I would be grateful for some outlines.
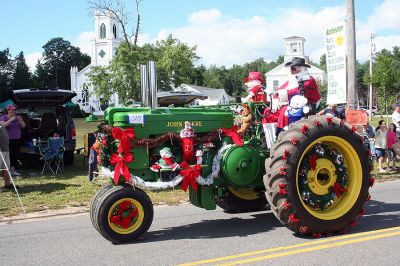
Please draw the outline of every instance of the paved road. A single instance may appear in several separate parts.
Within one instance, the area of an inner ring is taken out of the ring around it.
[[[349,234],[335,237],[315,239],[298,237],[281,225],[269,211],[258,213],[236,214],[227,214],[218,209],[214,211],[207,211],[188,205],[155,208],[155,218],[152,226],[144,239],[138,242],[121,245],[114,245],[103,239],[91,225],[88,214],[61,217],[18,223],[0,225],[0,265],[172,265],[195,262],[210,265],[222,264],[226,265],[241,264],[266,265],[400,265],[400,180],[376,184],[371,191],[372,199],[366,209],[367,213],[357,226],[352,228]]]

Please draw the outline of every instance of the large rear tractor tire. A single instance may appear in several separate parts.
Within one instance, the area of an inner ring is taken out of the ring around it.
[[[303,119],[291,125],[287,131],[281,133],[277,141],[271,149],[271,157],[266,160],[266,173],[264,177],[264,182],[266,189],[266,196],[272,211],[279,220],[283,224],[293,231],[305,235],[322,235],[342,232],[350,225],[356,225],[356,217],[364,213],[363,206],[365,202],[369,197],[369,188],[373,183],[370,173],[372,166],[370,153],[363,144],[361,136],[355,132],[355,128],[337,118],[331,118],[323,116],[312,116],[307,119]]]
[[[97,223],[98,229],[102,236],[113,243],[119,243],[136,240],[146,233],[152,224],[154,212],[152,203],[147,194],[140,189],[127,186],[116,186],[107,191],[100,199],[95,210],[95,219]]]
[[[239,188],[241,189],[236,189],[232,187],[228,187],[226,193],[227,191],[227,196],[216,198],[216,204],[223,209],[228,213],[238,213],[256,211],[262,210],[267,207],[268,203],[264,196],[259,193],[254,191],[251,189]]]

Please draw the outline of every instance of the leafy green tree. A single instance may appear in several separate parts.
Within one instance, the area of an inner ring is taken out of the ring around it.
[[[189,73],[190,80],[190,84],[196,85],[199,86],[204,86],[204,74],[206,70],[206,68],[202,63],[200,66],[196,66],[193,68],[192,69],[190,75]]]
[[[27,65],[25,60],[24,53],[21,51],[17,57],[15,59],[16,65],[15,70],[13,74],[13,86],[12,84],[13,89],[17,89],[28,88],[32,87],[33,84],[32,79],[32,75]]]
[[[62,38],[58,37],[59,38],[54,38],[47,42],[43,47],[44,50],[43,55],[43,60],[42,67],[45,71],[41,74],[47,73],[43,80],[40,82],[46,87],[51,87],[65,89],[70,89],[71,86],[70,81],[70,69],[72,66],[76,66],[81,69],[90,64],[90,58],[88,55],[81,53],[80,48],[72,46],[69,41],[67,41]]]
[[[356,84],[358,99],[360,105],[369,105],[369,89],[368,85],[363,82],[365,74],[369,73],[369,62],[364,62],[366,63],[360,64],[357,60],[356,65],[356,79],[357,83]]]
[[[228,94],[232,96],[242,96],[242,95],[245,91],[243,81],[242,81],[244,76],[245,77],[247,73],[246,72],[246,71],[242,66],[238,65],[234,65],[227,71],[225,81],[225,87],[224,87],[227,93]]]
[[[3,90],[12,90],[13,76],[15,65],[11,57],[11,55],[8,48],[0,52],[0,89]]]
[[[227,71],[225,67],[217,67],[216,65],[212,65],[205,71],[204,76],[204,85],[207,87],[220,89],[218,88],[224,88],[225,80],[226,75]]]
[[[395,101],[400,89],[399,84],[400,86],[399,78],[400,73],[399,66],[400,62],[398,59],[398,49],[396,48],[393,53],[390,51],[385,49],[379,52],[376,57],[376,61],[373,70],[372,81],[372,85],[377,88],[380,102],[385,108],[386,112],[388,111],[387,107]]]
[[[190,79],[190,75],[194,66],[194,62],[200,58],[196,54],[196,46],[190,47],[169,35],[166,40],[157,41],[156,45],[157,55],[159,55],[157,59],[157,65],[158,75],[160,75],[160,82],[158,88],[162,91],[167,91],[172,89],[171,86],[177,87],[183,83],[189,83]]]

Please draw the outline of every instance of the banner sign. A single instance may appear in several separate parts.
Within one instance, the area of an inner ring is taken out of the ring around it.
[[[328,81],[327,100],[327,104],[338,104],[347,102],[347,95],[346,91],[347,87],[346,78],[346,57],[345,34],[345,29],[344,25],[343,25],[332,28],[328,29],[327,28],[325,37],[326,43],[326,51],[327,77]]]

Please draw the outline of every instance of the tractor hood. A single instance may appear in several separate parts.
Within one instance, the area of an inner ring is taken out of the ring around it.
[[[66,90],[52,89],[21,89],[19,90],[15,90],[12,97],[14,102],[19,106],[32,105],[38,105],[42,106],[47,105],[62,105],[71,100],[77,94],[74,92]]]

